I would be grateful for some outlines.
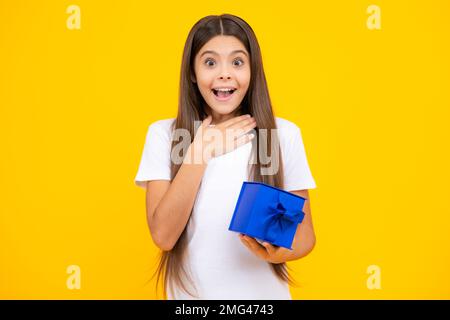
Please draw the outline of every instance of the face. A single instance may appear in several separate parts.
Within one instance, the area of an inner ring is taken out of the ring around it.
[[[232,116],[241,103],[248,89],[250,81],[250,59],[249,54],[242,43],[235,36],[224,36],[220,35],[212,38],[200,49],[195,58],[194,66],[196,82],[201,93],[205,101],[211,109],[208,113],[212,113],[214,119],[219,119],[226,118]]]

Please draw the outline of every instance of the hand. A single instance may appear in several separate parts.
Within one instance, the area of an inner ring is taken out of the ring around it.
[[[262,259],[268,262],[277,264],[282,263],[287,261],[292,254],[292,250],[287,249],[283,247],[278,247],[274,246],[267,242],[263,242],[262,245],[257,241],[253,238],[242,234],[238,234],[243,244],[252,252],[257,256]]]
[[[194,163],[200,162],[204,163],[208,163],[210,159],[232,151],[238,147],[247,143],[254,138],[254,134],[249,134],[247,133],[256,127],[256,120],[249,115],[244,115],[232,118],[214,126],[210,126],[212,119],[210,114],[202,123],[198,129],[194,138],[194,140],[189,149],[187,154],[194,157]]]

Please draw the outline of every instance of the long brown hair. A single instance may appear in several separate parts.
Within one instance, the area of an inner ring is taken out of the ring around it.
[[[195,77],[194,70],[194,58],[201,48],[212,38],[219,35],[233,36],[240,40],[250,55],[250,62],[251,76],[248,90],[241,104],[236,111],[240,114],[251,114],[255,119],[257,124],[256,131],[256,138],[252,140],[252,154],[255,160],[249,167],[250,171],[249,178],[253,181],[263,182],[283,189],[283,168],[280,150],[274,153],[278,156],[278,169],[274,175],[261,175],[261,168],[271,165],[260,163],[258,155],[263,154],[273,158],[271,144],[280,145],[276,131],[276,124],[268,91],[259,44],[251,27],[242,19],[236,16],[228,14],[206,16],[197,22],[190,31],[185,44],[182,59],[179,89],[178,113],[173,129],[186,128],[190,133],[191,141],[183,141],[189,145],[194,138],[196,129],[193,122],[202,120],[208,115],[204,109],[208,107],[194,81]],[[161,277],[163,278],[164,298],[167,298],[167,292],[168,286],[173,291],[174,284],[193,296],[195,296],[186,286],[183,278],[192,283],[190,276],[184,266],[184,255],[187,244],[186,234],[187,224],[171,251],[162,251],[158,267],[155,273],[157,277],[156,288]],[[271,264],[272,270],[280,279],[294,285],[295,283],[288,271],[287,263]],[[172,180],[176,175],[182,164],[175,164],[172,160],[171,169]],[[267,138],[264,144],[258,137],[259,129],[267,129]],[[172,145],[172,150],[177,143],[173,140]]]

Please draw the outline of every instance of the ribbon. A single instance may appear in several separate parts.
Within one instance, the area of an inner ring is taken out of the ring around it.
[[[301,209],[295,205],[295,201],[289,201],[282,193],[278,193],[278,199],[269,203],[268,207],[267,216],[263,222],[265,232],[264,237],[266,240],[272,243],[276,243],[278,240],[282,240],[285,235],[283,233],[287,230],[294,224],[296,225],[303,220],[304,214]]]

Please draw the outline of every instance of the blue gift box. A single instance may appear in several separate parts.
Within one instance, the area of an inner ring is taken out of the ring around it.
[[[304,217],[303,208],[306,199],[275,187],[259,182],[243,182],[237,203],[228,230],[238,232],[275,245],[291,249],[292,244],[298,224],[302,222]]]

